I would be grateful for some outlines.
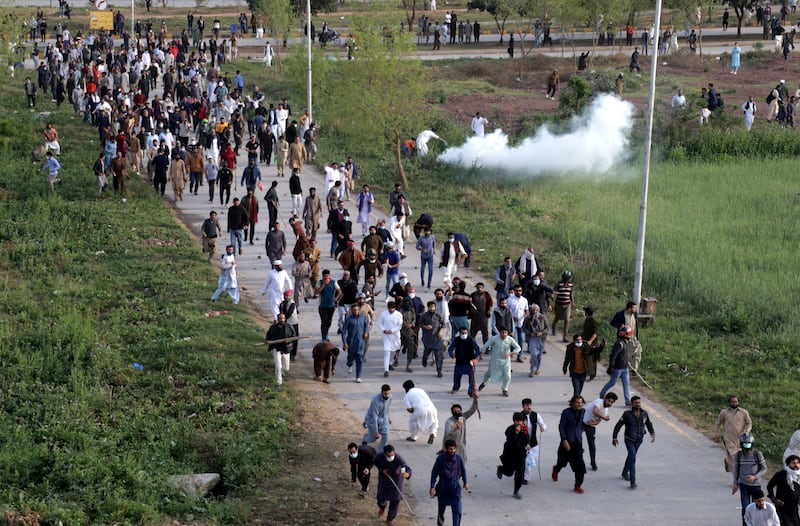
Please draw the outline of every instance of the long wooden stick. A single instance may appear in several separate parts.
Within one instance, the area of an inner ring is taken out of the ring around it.
[[[297,336],[276,340],[270,341],[266,341],[255,344],[255,346],[270,345],[275,345],[279,344],[292,342],[297,341],[303,339],[310,339],[312,336]]]

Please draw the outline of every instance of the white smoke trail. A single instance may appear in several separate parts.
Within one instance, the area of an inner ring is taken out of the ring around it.
[[[600,175],[608,172],[616,162],[624,159],[632,125],[634,108],[632,104],[613,95],[603,94],[596,98],[582,115],[575,116],[569,126],[570,132],[555,136],[546,125],[541,127],[534,137],[525,138],[518,146],[509,147],[507,135],[499,129],[483,137],[471,137],[464,145],[447,149],[437,157],[442,162],[467,168],[491,169],[529,177],[553,174]]]

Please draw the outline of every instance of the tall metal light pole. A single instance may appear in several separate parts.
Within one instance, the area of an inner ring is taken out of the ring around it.
[[[135,20],[134,11],[134,4],[135,0],[131,0],[131,38],[135,39],[135,33],[134,29],[135,25],[134,18]]]
[[[306,0],[307,29],[306,33],[307,49],[307,67],[308,71],[307,80],[307,108],[309,113],[308,118],[313,123],[312,98],[312,35],[311,12],[311,0]]]
[[[647,125],[644,158],[643,177],[641,194],[637,248],[633,297],[634,304],[639,305],[641,298],[646,225],[648,191],[653,129],[653,120],[655,100],[656,79],[660,33],[660,20],[662,9],[662,0],[656,0],[654,35],[652,45],[653,51],[650,72]]]

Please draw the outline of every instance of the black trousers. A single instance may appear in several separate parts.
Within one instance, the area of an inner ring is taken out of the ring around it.
[[[563,443],[559,445],[557,456],[557,462],[556,467],[557,471],[569,464],[575,475],[575,486],[582,486],[584,479],[586,469],[582,454],[583,454],[582,442],[578,441],[570,444],[570,450],[568,451],[564,448]]]

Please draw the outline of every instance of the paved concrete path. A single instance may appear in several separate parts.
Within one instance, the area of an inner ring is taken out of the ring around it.
[[[559,483],[550,480],[550,470],[555,461],[558,440],[558,419],[571,394],[571,382],[561,374],[564,347],[559,338],[548,341],[541,377],[529,378],[527,356],[524,364],[515,364],[510,398],[501,397],[498,384],[489,384],[480,396],[481,420],[476,415],[468,421],[469,477],[472,492],[463,496],[464,524],[494,524],[505,520],[530,523],[569,525],[592,524],[596,526],[642,523],[681,525],[731,525],[739,522],[738,497],[730,494],[730,477],[722,470],[722,454],[717,445],[678,420],[663,406],[645,398],[643,404],[653,418],[657,439],[654,444],[646,440],[638,455],[638,490],[631,490],[620,475],[625,456],[625,446],[611,447],[611,429],[625,407],[611,408],[611,421],[598,426],[598,471],[587,473],[584,496],[573,493],[573,476],[569,468],[562,470]],[[393,386],[393,421],[391,441],[416,471],[405,491],[420,523],[430,523],[436,516],[436,500],[428,498],[430,469],[442,438],[429,447],[424,440],[413,444],[406,442],[408,418],[402,404],[402,382],[410,378],[429,393],[439,410],[441,427],[448,416],[451,403],[460,402],[466,409],[470,402],[463,388],[460,395],[448,395],[452,382],[452,364],[446,364],[444,378],[437,378],[432,368],[423,369],[417,360],[413,374],[396,371],[387,379],[383,378],[380,334],[373,328],[362,384],[355,383],[342,359],[330,387],[320,384],[320,390],[331,392],[330,411],[350,410],[360,422],[371,398],[387,380]],[[496,480],[495,469],[503,445],[505,429],[523,397],[530,397],[550,428],[542,435],[541,464],[542,481],[536,475],[529,485],[522,488],[523,500],[512,499],[512,479]],[[267,214],[262,192],[257,192],[262,205],[255,246],[245,245],[244,254],[237,257],[237,271],[241,286],[266,317],[269,310],[260,292],[269,267],[264,248]],[[310,350],[319,340],[319,320],[315,303],[300,304],[301,333],[315,338],[301,341],[299,360],[292,366],[288,382],[298,375],[312,376]],[[195,234],[212,208],[218,210],[223,229],[227,221],[226,207],[208,203],[207,186],[202,186],[198,196],[188,195],[176,205]],[[294,239],[287,225],[291,207],[287,178],[278,178],[281,203],[279,218],[292,244]],[[412,244],[400,269],[408,273],[413,284],[418,285],[418,259]],[[342,275],[339,266],[328,257],[329,235],[322,234],[319,244],[323,253],[322,269],[329,268],[337,279]],[[302,175],[304,191],[313,186],[325,190],[323,181],[317,168],[306,166]],[[588,400],[596,398],[607,376],[603,373],[585,386],[584,395]],[[479,279],[491,284],[491,277],[481,277],[467,269],[457,273],[473,284]],[[276,177],[276,168],[261,166],[266,188]],[[216,267],[209,274],[208,295],[215,289]],[[229,305],[226,294],[213,307],[221,310]],[[388,197],[376,196],[377,206],[388,207]],[[433,295],[418,287],[418,295],[426,302]],[[435,231],[442,239],[448,225],[439,224]],[[363,429],[352,429],[352,440],[358,441]],[[345,442],[331,445],[331,450],[345,451]],[[478,364],[478,378],[482,377],[488,363]],[[603,324],[613,313],[599,313],[598,318]],[[346,203],[355,218],[355,202]],[[244,163],[240,160],[236,175],[239,179]],[[355,224],[356,240],[360,242],[360,229]],[[435,283],[442,283],[441,273],[436,272]],[[580,317],[573,322],[575,329],[583,323]],[[233,195],[244,196],[241,186]],[[414,210],[414,190],[409,195]],[[400,516],[409,516],[403,505]],[[646,356],[647,330],[643,336]],[[620,384],[613,390],[622,395]],[[375,497],[373,484],[369,498]],[[293,259],[287,255],[287,268]],[[319,158],[332,157],[323,152]],[[414,218],[423,210],[415,209]],[[221,238],[220,249],[227,243]]]

